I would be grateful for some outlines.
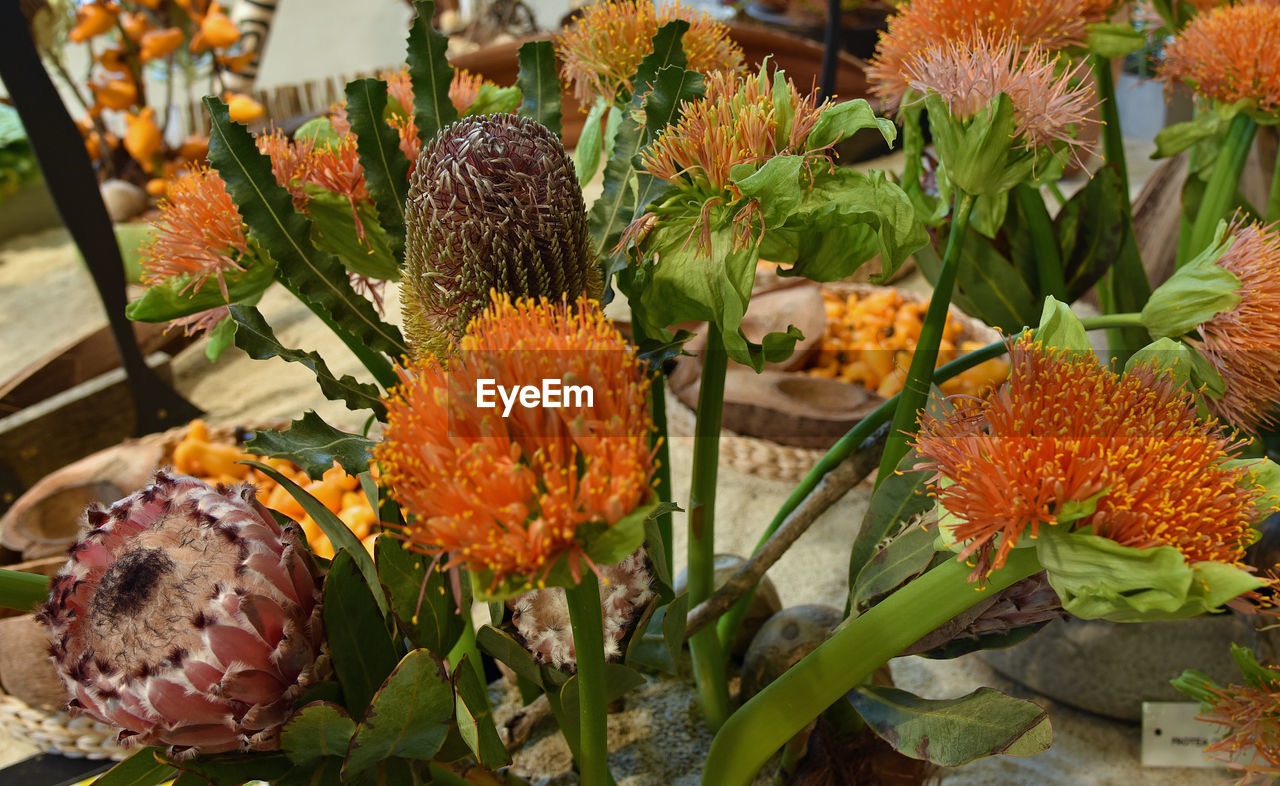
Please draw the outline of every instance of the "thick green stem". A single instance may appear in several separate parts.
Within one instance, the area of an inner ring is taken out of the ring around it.
[[[1225,217],[1234,203],[1239,181],[1257,130],[1257,123],[1242,111],[1232,121],[1223,144],[1219,151],[1192,227],[1190,238],[1184,253],[1178,260],[1178,267],[1183,266],[1211,244],[1218,221]]]
[[[665,379],[660,372],[655,378],[651,388],[651,410],[656,429],[657,493],[659,501],[665,503],[671,502],[673,497],[665,400]],[[673,515],[668,511],[658,516],[657,525],[662,545],[662,551],[667,574],[671,575],[673,571]]]
[[[960,262],[960,252],[975,199],[972,195],[956,192],[955,207],[942,264],[916,345],[885,448],[876,482],[877,486],[893,471],[907,451],[907,440],[917,427],[917,414],[927,403],[941,340]]]
[[[476,633],[474,623],[469,610],[463,615],[464,627],[461,635],[448,655],[447,660],[451,671],[457,667],[465,656],[483,685],[488,681],[485,676],[483,664],[476,640]]]
[[[719,440],[723,408],[724,386],[728,360],[719,327],[710,323],[704,352],[695,429],[688,524],[687,584],[690,608],[702,602],[714,592],[714,513],[719,462]],[[724,655],[714,628],[707,627],[689,639],[696,682],[708,724],[717,730],[730,713]]]
[[[1266,223],[1270,224],[1280,219],[1280,149],[1277,148],[1272,180],[1270,185],[1267,205],[1264,219]]]
[[[1062,302],[1068,302],[1067,290],[1061,256],[1050,218],[1039,189],[1024,183],[1015,187],[1013,192],[1025,216],[1035,258],[1040,297],[1051,296]]]
[[[607,699],[605,680],[605,660],[603,644],[603,620],[598,581],[593,573],[588,573],[577,585],[566,589],[576,654],[580,729],[578,765],[581,785],[586,786],[613,786],[608,766]]]
[[[34,607],[48,600],[50,579],[42,575],[4,569],[0,569],[0,608],[7,608],[26,613],[32,611]]]
[[[877,668],[935,629],[982,600],[1041,570],[1034,549],[1013,549],[1003,567],[991,573],[980,588],[966,581],[972,568],[953,558],[919,577],[835,632],[829,639],[740,708],[718,732],[711,746],[701,782],[707,786],[747,786],[771,755],[833,703],[869,677]]]

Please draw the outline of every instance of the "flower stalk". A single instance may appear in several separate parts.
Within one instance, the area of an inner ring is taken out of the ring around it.
[[[695,430],[688,525],[688,590],[690,606],[697,606],[714,592],[714,518],[719,460],[719,441],[723,407],[725,378],[728,359],[719,327],[711,321],[704,351]],[[729,700],[723,652],[715,630],[708,627],[691,637],[690,644],[695,679],[707,721],[712,729],[719,729],[729,714]]]
[[[960,252],[975,200],[973,195],[957,190],[954,201],[954,214],[942,264],[926,314],[894,417],[877,478],[877,486],[893,471],[906,453],[908,436],[916,430],[917,413],[926,404],[936,364],[937,355],[960,263]]]
[[[1067,302],[1068,298],[1061,257],[1051,223],[1039,189],[1027,182],[1013,188],[1013,197],[1017,199],[1028,222],[1028,229],[1035,254],[1039,291],[1040,296],[1051,296],[1060,301]]]
[[[1268,199],[1264,222],[1270,224],[1280,220],[1280,152],[1278,152],[1274,166],[1272,180],[1270,185]]]
[[[981,589],[966,582],[971,569],[957,560],[949,560],[919,577],[837,631],[802,662],[774,681],[731,716],[713,739],[701,782],[718,786],[746,786],[772,754],[834,702],[868,678],[879,667],[925,635],[973,605],[1042,570],[1034,549],[1015,549],[1003,567],[990,573]]]
[[[1245,112],[1239,112],[1232,121],[1216,161],[1198,210],[1185,253],[1178,258],[1178,267],[1182,267],[1211,244],[1218,222],[1231,211],[1240,178],[1258,127],[1258,123]]]
[[[613,786],[608,767],[607,701],[605,683],[605,659],[603,643],[604,638],[599,584],[594,573],[588,573],[575,585],[565,589],[576,651],[580,731],[579,746],[576,756],[581,782],[585,786]]]

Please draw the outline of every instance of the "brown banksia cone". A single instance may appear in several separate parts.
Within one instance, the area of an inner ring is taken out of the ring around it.
[[[573,300],[582,294],[598,299],[602,285],[599,265],[591,248],[585,204],[572,161],[557,136],[536,121],[511,113],[469,117],[447,126],[423,148],[411,180],[406,209],[406,255],[401,297],[406,338],[417,355],[439,354],[455,344],[472,318],[490,303],[490,290],[509,295]]]

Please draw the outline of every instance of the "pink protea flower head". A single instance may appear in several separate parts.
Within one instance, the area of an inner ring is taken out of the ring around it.
[[[1223,377],[1225,391],[1222,398],[1205,397],[1206,404],[1214,414],[1231,424],[1255,434],[1264,427],[1280,426],[1280,260],[1280,232],[1275,224],[1263,225],[1236,219],[1227,230],[1234,240],[1215,263],[1240,280],[1239,301],[1235,306],[1217,315],[1199,327],[1200,339],[1187,338]]]
[[[540,663],[549,663],[557,668],[576,669],[576,654],[566,593],[561,586],[528,592],[513,600],[513,621],[526,646]],[[637,551],[615,565],[599,566],[598,573],[603,619],[604,649],[606,660],[621,657],[620,643],[638,613],[653,595],[651,588],[652,578],[642,552]],[[592,580],[589,575],[582,580]]]
[[[322,643],[319,581],[295,526],[281,527],[256,499],[252,484],[211,487],[196,478],[157,472],[153,484],[105,509],[95,505],[86,510],[87,531],[69,551],[70,558],[52,582],[50,598],[38,614],[51,633],[51,653],[71,696],[70,708],[121,728],[120,741],[130,746],[170,745],[178,755],[278,748],[279,731],[304,687],[316,680]]]
[[[1099,101],[1092,87],[1087,63],[1083,62],[1065,73],[1057,73],[1057,57],[1037,44],[1025,49],[1014,39],[994,40],[977,37],[963,45],[952,42],[932,46],[906,59],[903,69],[911,88],[925,94],[935,94],[942,98],[955,118],[965,120],[973,117],[1002,93],[1010,98],[1016,122],[1015,136],[1024,147],[1047,146],[1060,141],[1076,150],[1087,147],[1076,132],[1090,122],[1089,114]]]

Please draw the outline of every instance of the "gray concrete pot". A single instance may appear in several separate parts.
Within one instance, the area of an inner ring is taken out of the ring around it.
[[[1261,660],[1275,656],[1277,640],[1274,632],[1257,634],[1250,619],[1231,613],[1187,620],[1136,624],[1122,624],[1074,619],[1055,621],[1022,643],[1010,649],[983,651],[980,657],[1005,676],[1045,696],[1077,708],[1126,721],[1139,721],[1143,701],[1179,701],[1187,698],[1170,686],[1168,681],[1189,667],[1204,671],[1220,682],[1240,681],[1230,653],[1231,642],[1253,647]]]

